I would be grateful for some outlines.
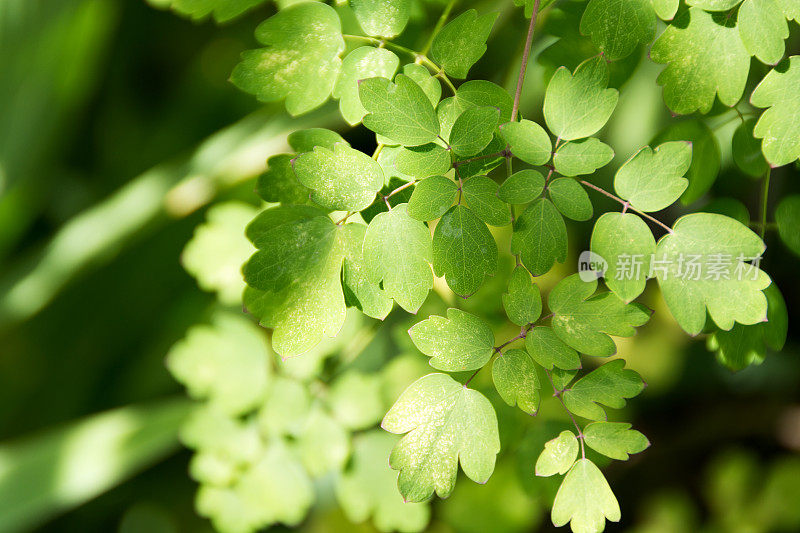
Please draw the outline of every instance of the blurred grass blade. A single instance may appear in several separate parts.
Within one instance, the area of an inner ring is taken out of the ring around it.
[[[7,444],[0,445],[0,532],[29,530],[57,514],[79,505],[113,487],[177,449],[178,445],[177,432],[192,404],[186,399],[170,399],[156,404],[129,406],[105,412]]]

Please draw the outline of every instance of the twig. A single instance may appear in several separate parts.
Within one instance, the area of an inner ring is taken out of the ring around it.
[[[632,211],[658,225],[667,231],[668,233],[673,234],[673,230],[667,225],[657,219],[630,206],[630,204],[624,200],[585,180],[581,180],[580,183],[595,190],[616,201],[623,205],[624,209]]]
[[[582,458],[585,459],[584,438],[583,432],[571,411],[566,406],[562,396],[562,391],[557,389],[552,378],[550,370],[544,369],[552,388],[554,392],[553,396],[557,398],[573,423],[578,433],[578,438],[580,443]]]
[[[535,0],[528,30],[519,74],[515,93],[513,106],[512,110],[511,121],[516,120],[521,96],[522,88],[524,81],[535,26],[540,4],[540,0]]]
[[[767,216],[768,202],[771,168],[768,167],[765,174],[763,181],[761,209],[761,221],[759,235],[762,241],[764,240],[767,224],[766,220]]]

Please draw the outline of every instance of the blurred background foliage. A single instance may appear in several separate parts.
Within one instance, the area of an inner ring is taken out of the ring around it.
[[[212,524],[196,515],[194,478],[225,473],[205,470],[178,441],[207,450],[216,431],[190,431],[197,412],[170,371],[196,396],[229,408],[227,417],[268,410],[268,384],[248,381],[253,397],[244,401],[224,386],[247,378],[252,364],[271,368],[270,387],[280,380],[307,383],[316,407],[347,438],[363,441],[406,385],[427,370],[405,333],[412,320],[396,312],[383,325],[364,318],[349,321],[342,336],[293,361],[273,361],[261,332],[239,314],[236,261],[222,259],[249,255],[240,231],[259,206],[252,188],[268,157],[284,150],[287,133],[311,125],[338,129],[354,146],[371,151],[374,140],[364,128],[348,129],[330,105],[297,120],[287,116],[280,105],[263,108],[226,81],[239,53],[253,44],[252,29],[276,9],[264,2],[231,23],[193,22],[137,0],[3,0],[0,11],[0,530],[166,532],[211,530]],[[800,531],[800,364],[794,303],[798,301],[797,258],[769,232],[764,266],[781,289],[789,309],[789,339],[784,350],[736,374],[719,366],[703,341],[684,338],[651,286],[644,299],[657,313],[635,338],[618,340],[621,354],[650,387],[618,417],[632,421],[652,442],[651,449],[606,471],[623,509],[623,524],[609,524],[608,531]],[[510,409],[498,408],[503,447],[496,472],[486,486],[461,481],[450,499],[433,503],[428,528],[433,531],[551,531],[547,511],[557,487],[550,480],[533,477],[533,465],[545,439],[566,422],[548,401],[535,419]],[[616,149],[616,160],[596,178],[608,185],[616,167],[675,120],[670,117],[655,81],[659,70],[642,51],[613,66],[612,85],[621,89],[620,102],[603,138]],[[571,67],[596,52],[576,31],[583,4],[565,0],[545,15],[524,90],[523,115],[538,118],[546,79],[561,64]],[[671,221],[684,210],[729,209],[733,197],[756,215],[759,184],[733,166],[730,145],[739,118],[722,106],[704,119],[720,146],[720,175],[688,205],[662,214]],[[337,501],[338,469],[355,472],[344,453],[324,464],[307,459],[303,467],[315,474],[309,512],[284,518],[308,531],[373,530],[370,522],[355,526]],[[478,10],[501,10],[487,53],[470,74],[509,87],[515,81],[526,24],[511,2],[473,1]],[[467,301],[457,301],[442,282],[421,311],[422,316],[456,305],[494,319],[498,338],[509,336],[499,304],[511,263]],[[229,362],[213,350],[215,327],[244,329],[241,353],[261,353],[255,360]],[[589,225],[571,224],[569,261],[539,280],[544,290],[573,269],[579,251],[587,248]],[[440,1],[418,2],[405,41],[419,42],[441,9]],[[800,191],[800,170],[792,165],[773,171],[772,200]],[[291,421],[264,415],[259,423],[266,436],[280,423],[287,442],[303,444],[303,429],[291,429]],[[375,396],[381,411],[367,412],[347,391]],[[474,382],[494,403],[498,400],[484,372]],[[800,36],[794,24],[788,50],[800,50]],[[767,68],[754,60],[750,77],[760,80]],[[202,363],[224,378],[208,381]],[[599,198],[595,212],[616,208]],[[501,244],[511,237],[502,227],[495,234]],[[230,443],[240,453],[245,437]],[[195,341],[201,349],[182,357]],[[313,458],[315,438],[306,439]]]

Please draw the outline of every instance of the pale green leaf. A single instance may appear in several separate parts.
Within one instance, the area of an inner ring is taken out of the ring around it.
[[[576,415],[593,420],[606,420],[606,413],[600,404],[612,408],[619,409],[625,406],[627,399],[632,398],[641,393],[645,385],[638,373],[629,369],[624,369],[625,361],[621,359],[615,359],[599,367],[578,380],[568,389],[563,393],[563,399],[567,408]]]
[[[531,280],[530,275],[524,267],[517,266],[509,279],[507,292],[502,295],[503,306],[510,321],[519,326],[525,326],[535,322],[541,314],[542,304],[539,287]]]
[[[578,460],[565,477],[556,495],[553,505],[551,516],[553,524],[558,527],[566,525],[569,521],[573,533],[597,533],[604,530],[606,519],[613,522],[618,522],[621,517],[619,506],[617,500],[602,473],[590,460],[584,458]]]
[[[271,382],[265,401],[258,413],[258,423],[262,434],[268,437],[280,437],[286,435],[296,437],[301,434],[310,408],[311,400],[309,392],[305,384],[288,377],[276,376]]]
[[[396,169],[406,175],[416,178],[425,178],[429,176],[442,175],[448,172],[451,167],[451,157],[448,151],[437,144],[431,143],[425,145],[406,148],[402,146],[397,155],[395,162]]]
[[[241,270],[243,264],[255,250],[245,237],[242,230],[257,213],[257,209],[247,204],[236,202],[228,202],[211,207],[206,214],[206,221],[196,228],[193,236],[184,249],[181,258],[184,268],[195,277],[201,289],[215,292],[222,303],[232,305],[241,303],[242,295],[245,285]]]
[[[550,377],[557,391],[565,391],[571,382],[572,382],[578,371],[577,369],[569,370],[564,370],[554,366],[550,374]]]
[[[345,300],[348,305],[357,307],[361,312],[373,318],[384,319],[392,309],[393,304],[392,300],[385,292],[378,283],[372,280],[369,274],[363,252],[363,245],[366,233],[367,227],[361,224],[345,224],[340,231],[345,253],[342,275],[342,280],[345,291]]]
[[[541,275],[549,271],[555,262],[563,263],[566,259],[567,251],[567,235],[564,220],[550,200],[541,198],[532,203],[516,220],[511,242],[512,253],[519,254],[522,264],[535,276]]]
[[[430,232],[423,222],[411,218],[407,212],[407,204],[400,204],[390,211],[379,214],[373,219],[368,227],[364,243],[364,255],[368,275],[373,282],[382,282],[385,292],[408,312],[416,312],[423,302],[433,285],[433,274],[430,267],[433,257]]]
[[[681,140],[691,142],[692,146],[691,164],[685,176],[690,183],[681,197],[682,204],[689,204],[699,199],[711,188],[719,173],[721,161],[721,154],[719,144],[714,134],[706,124],[699,120],[687,120],[671,125],[659,134],[653,144]]]
[[[610,458],[620,460],[628,460],[630,454],[635,454],[644,451],[650,444],[647,438],[640,432],[632,429],[630,423],[604,422],[594,422],[587,425],[583,431],[585,444],[596,451]]]
[[[517,349],[509,349],[497,357],[492,365],[492,378],[498,393],[509,406],[518,406],[525,413],[532,415],[537,413],[540,401],[540,387],[535,365],[531,357],[525,350]]]
[[[359,96],[359,89],[358,84],[359,80],[375,77],[380,77],[390,79],[394,76],[399,64],[399,58],[388,49],[365,46],[356,49],[349,53],[342,62],[341,71],[332,93],[333,97],[339,99],[339,106],[342,116],[349,124],[354,125],[360,122],[367,111],[362,105]]]
[[[550,160],[552,147],[550,138],[543,128],[535,122],[524,119],[518,122],[509,122],[501,125],[500,130],[513,155],[523,161],[532,165],[543,165]]]
[[[668,65],[658,77],[658,83],[663,86],[664,101],[675,114],[689,114],[697,110],[704,114],[710,112],[716,95],[724,105],[734,106],[742,96],[749,71],[750,55],[743,45],[734,21],[728,19],[722,14],[710,14],[696,6],[682,13],[662,34],[652,46],[650,56],[653,61]]]
[[[688,5],[697,7],[707,11],[717,12],[720,11],[726,11],[731,9],[740,4],[742,0],[687,0]]]
[[[342,425],[318,407],[313,409],[306,421],[305,427],[298,441],[300,457],[306,469],[311,476],[319,477],[331,472],[339,472],[345,464],[350,453],[350,442],[349,435]]]
[[[762,140],[762,150],[766,159],[773,167],[782,166],[800,158],[800,97],[796,88],[800,85],[800,56],[792,56],[768,73],[755,89],[750,100],[755,107],[769,107],[760,117],[754,129],[754,135]]]
[[[592,217],[593,211],[593,207],[587,193],[581,184],[572,178],[557,178],[549,183],[547,190],[551,200],[556,208],[565,216],[573,220],[582,221],[588,220]]]
[[[411,0],[351,0],[350,5],[361,27],[367,35],[388,38],[395,37],[403,31],[409,19],[411,11]]]
[[[722,329],[730,330],[736,322],[747,325],[764,321],[768,305],[762,292],[770,283],[769,277],[758,268],[745,262],[761,255],[766,248],[760,238],[743,224],[722,215],[707,213],[693,213],[680,218],[673,227],[673,233],[666,235],[658,242],[656,255],[652,265],[668,307],[680,326],[691,335],[699,334],[706,322],[706,309],[712,320]]]
[[[458,185],[445,176],[430,176],[416,184],[408,204],[408,215],[418,220],[427,221],[439,218],[452,206],[458,191]]]
[[[652,41],[655,35],[656,25],[656,17],[650,0],[590,0],[580,21],[580,32],[591,37],[592,42],[603,54],[607,60],[612,61],[627,57],[635,50],[638,44],[646,44]]]
[[[334,210],[359,211],[369,206],[385,182],[381,166],[371,157],[344,144],[335,144],[333,151],[318,145],[313,151],[301,154],[295,159],[293,167],[300,183],[312,190],[310,199],[323,207]]]
[[[385,78],[371,78],[362,80],[359,86],[359,93],[362,104],[369,113],[362,120],[364,126],[378,134],[385,136],[405,146],[416,146],[433,142],[439,134],[439,123],[433,106],[421,87],[409,77],[404,74],[397,74],[394,84]]]
[[[769,167],[765,159],[761,149],[761,141],[754,136],[754,129],[756,122],[756,118],[750,118],[741,123],[737,128],[733,134],[731,151],[734,162],[738,168],[747,174],[753,177],[759,177],[764,175]]]
[[[574,140],[590,136],[600,130],[608,120],[616,106],[619,95],[617,89],[607,88],[609,76],[608,68],[603,58],[599,56],[587,60],[577,66],[573,75],[564,67],[559,68],[552,77],[547,87],[543,109],[545,120],[551,132],[562,140]]]
[[[246,422],[225,413],[215,406],[207,403],[200,405],[190,413],[180,430],[180,440],[186,447],[217,453],[233,463],[238,467],[249,465],[257,461],[263,452],[264,444],[259,433],[257,425],[253,422]]]
[[[787,20],[794,20],[800,22],[800,4],[795,0],[778,0],[780,5]]]
[[[548,298],[549,307],[554,314],[551,323],[553,329],[560,339],[578,351],[592,356],[609,356],[616,353],[616,346],[610,335],[628,337],[635,335],[635,328],[644,324],[649,320],[651,311],[640,304],[623,302],[617,295],[611,292],[601,292],[596,295],[597,281],[583,282],[578,274],[573,274],[559,282],[552,290]]]
[[[221,24],[232,20],[253,8],[263,3],[266,0],[146,0],[152,5],[157,8],[169,8],[179,15],[191,18],[194,21],[199,21],[211,15],[216,22]]]
[[[777,224],[779,235],[784,244],[793,252],[800,257],[800,233],[797,228],[800,228],[800,195],[790,195],[782,199],[778,205],[775,212],[775,220]]]
[[[499,187],[497,191],[497,195],[501,200],[510,204],[524,204],[532,201],[536,198],[540,196],[544,188],[544,178],[538,170],[530,169],[526,169],[514,173],[505,180]]]
[[[545,443],[544,448],[537,460],[535,467],[535,472],[536,476],[547,477],[557,474],[563,475],[571,469],[576,460],[579,448],[579,443],[573,432],[566,430],[560,433],[557,437]]]
[[[434,315],[417,323],[409,330],[409,334],[416,347],[431,358],[430,365],[437,369],[447,371],[466,371],[481,368],[491,357],[494,347],[494,336],[489,326],[481,319],[469,313],[451,307],[447,312],[447,318]]]
[[[511,214],[509,206],[498,197],[498,186],[495,181],[486,176],[475,176],[464,181],[462,188],[463,200],[475,214],[480,219],[487,224],[494,226],[504,226],[511,223]]]
[[[452,127],[449,137],[449,144],[453,152],[457,155],[463,157],[473,156],[482,150],[491,142],[494,132],[498,125],[500,112],[498,108],[487,106],[482,107],[472,107],[467,109],[459,115]]]
[[[651,260],[656,250],[656,242],[650,229],[640,217],[631,213],[605,213],[596,221],[591,238],[591,251],[603,258],[608,266],[604,274],[606,285],[625,303],[630,302],[643,292],[650,272]]]
[[[436,226],[433,237],[433,265],[437,276],[444,276],[451,290],[462,297],[467,297],[479,289],[485,277],[494,275],[497,267],[497,245],[486,225],[469,208],[457,204],[445,213]]]
[[[614,178],[614,186],[617,193],[621,198],[628,201],[636,209],[647,212],[662,210],[676,201],[686,189],[689,182],[683,177],[689,169],[692,157],[692,147],[690,143],[679,141],[674,141],[660,144],[654,150],[647,146],[642,148],[620,167]]]
[[[466,78],[471,67],[482,57],[486,50],[486,42],[498,13],[489,13],[479,16],[473,8],[461,14],[446,24],[436,36],[432,44],[431,53],[435,62],[442,67],[447,74],[462,79]]]
[[[484,484],[492,473],[500,446],[496,415],[490,402],[481,394],[464,386],[447,375],[435,373],[420,378],[405,391],[383,419],[382,427],[391,433],[406,434],[391,452],[390,463],[393,469],[400,470],[398,486],[405,500],[415,502],[427,500],[435,492],[441,497],[447,497],[452,491],[456,481],[458,462],[469,479]]]
[[[659,18],[665,21],[671,21],[674,17],[680,5],[680,0],[652,0],[654,10]]]
[[[311,151],[317,146],[322,146],[330,150],[334,150],[334,145],[338,143],[343,143],[348,146],[347,141],[336,132],[323,128],[309,128],[295,131],[288,135],[287,141],[290,146],[295,152],[300,153]]]
[[[780,5],[776,0],[744,0],[739,9],[737,17],[737,25],[741,39],[748,52],[764,63],[774,65],[782,59],[785,48],[784,41],[789,35],[789,29]]]
[[[397,474],[390,467],[386,461],[398,439],[384,432],[375,430],[360,435],[354,439],[353,446],[352,462],[345,472],[338,478],[335,489],[336,498],[350,522],[361,523],[371,517],[376,528],[382,532],[401,531],[422,531],[426,526],[430,518],[430,506],[426,503],[415,503],[405,502],[397,489]]]
[[[256,39],[267,47],[243,52],[239,63],[231,75],[231,81],[242,90],[255,95],[260,101],[269,102],[285,99],[286,110],[293,115],[304,113],[318,107],[328,99],[339,74],[341,63],[339,56],[345,47],[341,32],[339,16],[333,8],[323,3],[312,2],[298,4],[282,10],[259,25],[255,32]]]
[[[558,147],[553,157],[553,161],[556,171],[564,176],[571,177],[593,173],[598,169],[608,164],[614,158],[614,152],[612,148],[595,138],[591,137],[580,141],[564,143]]]
[[[350,430],[361,430],[372,426],[381,420],[385,409],[382,402],[381,389],[382,383],[379,374],[366,374],[356,370],[350,370],[337,377],[331,385],[327,397],[327,402],[333,416],[341,425]]]
[[[504,123],[510,120],[513,107],[513,98],[507,91],[498,85],[486,80],[471,80],[465,82],[458,87],[455,97],[455,101],[461,110],[465,110],[472,107],[489,106],[500,109],[500,122]]]
[[[574,370],[582,368],[579,354],[572,348],[565,344],[555,333],[550,327],[544,326],[536,326],[527,333],[525,340],[526,349],[535,362],[547,370],[557,369],[568,370]]]
[[[377,161],[383,170],[384,174],[384,180],[385,186],[389,186],[394,179],[403,182],[413,181],[414,177],[405,174],[399,171],[396,166],[396,160],[405,147],[397,145],[393,146],[383,146],[378,155]],[[390,198],[390,201],[396,197],[402,195],[403,191]],[[394,189],[393,186],[387,193]],[[369,222],[366,218],[365,221]]]
[[[431,74],[427,67],[416,63],[409,63],[403,66],[403,73],[419,85],[434,107],[438,104],[441,97],[442,89],[441,84],[437,78]]]
[[[192,398],[206,400],[226,413],[236,415],[249,411],[262,402],[268,386],[271,373],[270,361],[264,337],[258,327],[242,316],[220,313],[215,316],[213,325],[198,325],[189,330],[186,336],[171,348],[166,360],[167,367],[175,378],[186,386],[188,393]]]

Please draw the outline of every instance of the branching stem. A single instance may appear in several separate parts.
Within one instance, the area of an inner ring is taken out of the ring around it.
[[[512,110],[511,121],[515,121],[518,113],[521,94],[531,47],[533,35],[540,4],[540,0],[535,0],[528,30],[519,74],[515,93],[513,106]]]
[[[632,211],[656,224],[664,229],[670,234],[674,233],[672,228],[655,218],[630,206],[630,203],[585,180],[581,180],[580,183],[603,194],[608,197],[618,202],[623,206],[624,212],[628,210]]]
[[[562,396],[562,391],[558,390],[553,381],[550,370],[545,369],[545,372],[554,391],[553,396],[557,398],[573,423],[577,431],[581,449],[581,455],[585,460],[584,437],[582,430],[571,411],[566,406]]]

